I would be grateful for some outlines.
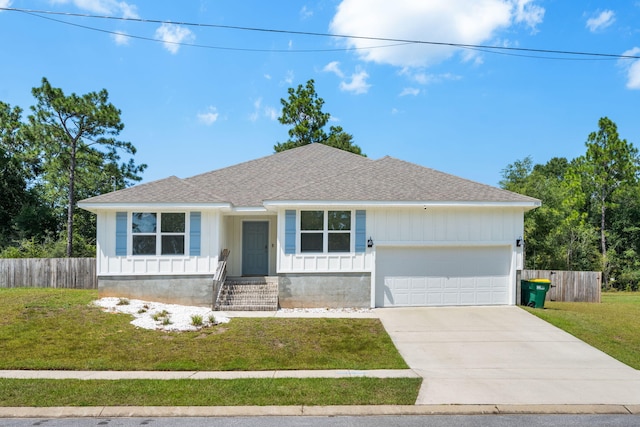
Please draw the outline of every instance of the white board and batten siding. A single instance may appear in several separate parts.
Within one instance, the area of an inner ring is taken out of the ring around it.
[[[213,211],[201,211],[201,234],[200,256],[185,255],[181,256],[130,256],[131,237],[129,232],[127,246],[129,255],[123,256],[116,256],[116,211],[100,210],[97,215],[97,276],[145,275],[178,275],[201,274],[212,274],[216,271],[220,249],[220,237],[221,217],[220,213]],[[189,220],[187,220],[185,236],[185,250],[188,251],[190,246]],[[130,230],[130,211],[128,217],[128,227]],[[189,211],[180,211],[185,212],[189,215]]]
[[[496,207],[460,208],[430,207],[426,209],[369,209],[367,226],[375,242],[375,267],[373,271],[372,305],[379,307],[408,306],[506,305],[515,303],[515,272],[522,259],[521,248],[516,247],[515,240],[523,234],[523,221],[522,210]]]
[[[370,250],[365,250],[364,252],[332,253],[302,253],[298,250],[293,253],[286,253],[285,249],[286,233],[285,215],[286,209],[280,209],[278,215],[278,241],[277,252],[278,254],[277,273],[352,273],[371,272],[373,268],[373,257]],[[326,209],[326,207],[314,206],[307,209]],[[355,210],[348,206],[335,209]],[[296,241],[296,248],[299,248],[299,241]],[[300,212],[295,208],[297,217]],[[352,241],[350,245],[354,246],[355,242]],[[296,222],[296,228],[300,225]]]

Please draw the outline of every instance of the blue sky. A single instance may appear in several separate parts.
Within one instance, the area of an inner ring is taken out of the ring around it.
[[[452,43],[640,56],[640,1],[494,0],[349,0],[289,1],[27,0],[0,0],[2,7],[153,20],[146,22],[54,15],[35,15],[0,10],[0,101],[28,110],[35,103],[30,91],[46,76],[54,87],[79,94],[107,89],[112,103],[121,110],[125,128],[119,137],[137,146],[136,162],[149,164],[143,182],[175,175],[182,178],[271,154],[275,143],[287,140],[287,127],[277,121],[287,90],[314,78],[318,95],[325,100],[324,111],[332,115],[332,124],[342,126],[371,159],[388,155],[487,184],[498,185],[503,167],[530,154],[538,164],[557,156],[572,158],[583,154],[588,133],[597,130],[598,119],[605,115],[617,123],[621,137],[640,145],[640,60],[544,54],[509,51],[509,55],[451,47],[241,30],[189,24],[203,24]]]

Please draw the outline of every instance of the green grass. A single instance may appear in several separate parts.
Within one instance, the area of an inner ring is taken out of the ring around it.
[[[385,404],[414,405],[421,382],[421,378],[391,378],[387,379],[369,378],[323,379],[248,379],[226,380],[44,380],[0,379],[0,406],[10,407],[29,406],[39,407],[62,406],[252,406],[279,405],[374,405]]]
[[[530,312],[606,353],[620,361],[636,369],[640,369],[640,315],[640,292],[611,292],[602,294],[602,300],[601,304],[591,303],[545,302],[545,310],[525,308]]]
[[[405,369],[407,366],[378,319],[319,319],[235,318],[229,323],[206,328],[196,332],[170,332],[140,329],[130,324],[132,317],[124,314],[107,313],[89,303],[97,298],[96,291],[38,289],[0,289],[0,369],[121,370],[260,370],[327,369]]]
[[[0,369],[127,370],[245,370],[328,369],[403,369],[407,367],[378,319],[234,319],[229,323],[203,329],[197,332],[170,332],[145,330],[131,326],[129,315],[106,313],[89,303],[98,298],[95,291],[37,289],[0,289]],[[108,381],[92,380],[0,379],[0,406],[116,406],[289,405],[351,405],[414,404],[422,381],[418,378],[348,378],[344,379],[248,379],[226,380],[126,380]]]

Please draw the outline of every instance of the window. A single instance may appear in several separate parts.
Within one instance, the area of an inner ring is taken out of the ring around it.
[[[300,225],[301,232],[301,252],[323,252],[324,217],[324,211],[301,211],[301,227]]]
[[[182,255],[186,252],[184,250],[185,242],[185,213],[165,213],[161,215],[161,255]]]
[[[351,248],[351,211],[342,210],[344,211],[301,211],[300,218],[300,248],[301,252],[350,252]]]
[[[328,211],[328,252],[349,252],[351,247],[351,211]]]
[[[185,213],[134,213],[132,215],[132,255],[185,255]]]

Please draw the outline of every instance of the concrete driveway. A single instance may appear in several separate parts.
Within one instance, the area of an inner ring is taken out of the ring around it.
[[[640,373],[570,335],[517,307],[495,307],[387,308],[376,311],[392,339],[410,367],[424,379],[416,404],[611,404],[633,405],[640,404]]]

